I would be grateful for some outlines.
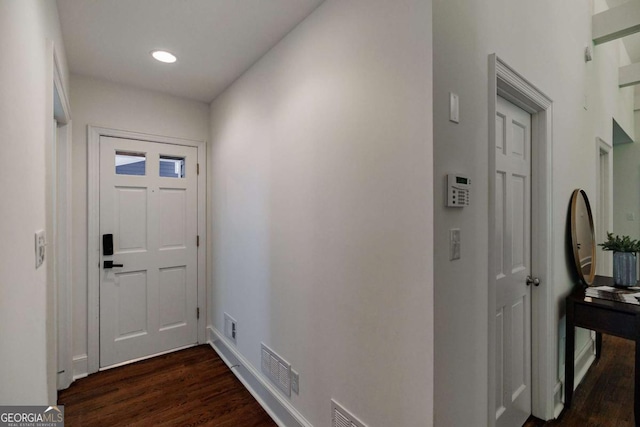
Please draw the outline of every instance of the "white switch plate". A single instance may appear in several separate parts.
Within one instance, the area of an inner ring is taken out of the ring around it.
[[[46,249],[45,230],[40,230],[35,232],[35,269],[39,268],[43,263],[45,258],[45,247]]]
[[[450,229],[450,260],[455,260],[460,259],[460,251],[461,247],[460,234],[460,229]]]
[[[450,121],[455,123],[459,123],[459,99],[458,95],[452,92],[450,92],[450,115],[449,119]]]
[[[237,321],[225,312],[224,315],[224,335],[228,338],[235,344],[237,344]]]

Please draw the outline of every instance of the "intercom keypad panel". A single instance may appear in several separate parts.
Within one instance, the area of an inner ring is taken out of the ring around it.
[[[469,178],[465,176],[457,174],[447,174],[447,207],[464,207],[470,205],[470,187],[471,183]]]

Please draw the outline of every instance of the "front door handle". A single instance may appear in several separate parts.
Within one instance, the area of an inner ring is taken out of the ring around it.
[[[114,262],[112,261],[104,261],[103,269],[110,269],[116,267],[122,267],[125,265],[121,264],[114,264]]]
[[[532,276],[527,276],[526,281],[526,285],[528,286],[532,285],[536,286],[536,287],[540,285],[540,281],[538,277],[533,278]]]

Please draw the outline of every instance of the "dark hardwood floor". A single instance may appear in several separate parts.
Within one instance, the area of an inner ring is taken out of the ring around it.
[[[203,345],[189,349],[101,372],[75,382],[66,390],[60,392],[58,404],[65,405],[65,426],[189,426],[243,427],[277,426],[209,345]]]
[[[603,335],[602,355],[599,361],[593,364],[574,394],[571,408],[561,414],[558,420],[551,421],[547,423],[532,418],[523,427],[559,426],[566,427],[634,427],[633,405],[634,359],[635,350],[633,341],[623,339],[607,335]]]
[[[204,345],[102,372],[74,382],[69,389],[60,392],[59,403],[65,405],[65,426],[196,426],[241,427],[277,426],[210,347]],[[532,418],[523,427],[632,427],[634,423],[633,410],[634,346],[632,341],[605,335],[603,339],[603,353],[601,359],[593,365],[574,394],[572,407],[557,420],[546,422]]]

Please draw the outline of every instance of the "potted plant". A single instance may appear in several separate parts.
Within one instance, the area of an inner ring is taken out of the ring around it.
[[[627,287],[636,285],[637,281],[637,260],[636,255],[640,250],[640,240],[631,239],[629,236],[620,236],[607,232],[607,241],[599,244],[604,250],[613,251],[613,276],[615,285]]]

